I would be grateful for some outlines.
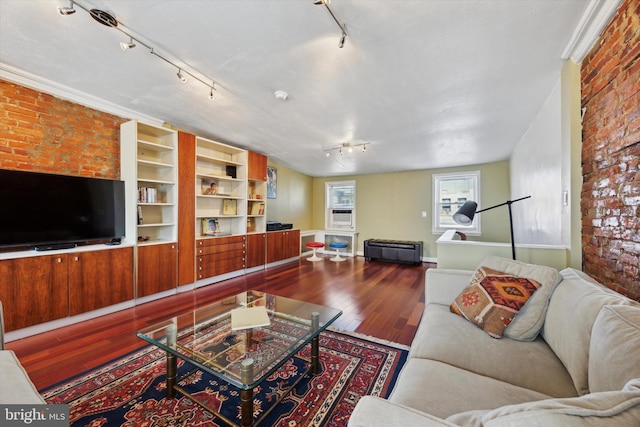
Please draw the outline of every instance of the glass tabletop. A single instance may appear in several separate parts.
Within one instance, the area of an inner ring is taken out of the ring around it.
[[[343,313],[337,309],[255,291],[247,291],[145,328],[136,333],[138,337],[242,389],[253,388],[286,362]]]

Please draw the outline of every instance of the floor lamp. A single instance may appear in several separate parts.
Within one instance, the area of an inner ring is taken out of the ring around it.
[[[463,204],[461,208],[457,210],[452,219],[457,223],[463,225],[470,225],[472,222],[476,213],[480,213],[489,210],[502,206],[507,205],[509,213],[510,235],[511,239],[512,257],[514,261],[516,259],[515,250],[512,215],[511,205],[516,202],[532,197],[530,195],[516,200],[509,200],[503,203],[477,211],[477,203],[473,201],[468,201]]]

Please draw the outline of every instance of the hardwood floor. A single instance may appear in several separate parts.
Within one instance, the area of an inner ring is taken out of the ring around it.
[[[332,325],[340,330],[352,331],[408,345],[414,337],[424,306],[424,285],[426,269],[436,265],[425,263],[415,266],[378,262],[365,262],[363,257],[349,258],[344,263],[329,262],[328,257],[322,262],[309,262],[305,260],[247,275],[137,306],[129,309],[6,344],[7,348],[15,351],[37,388],[42,389],[146,345],[135,333],[143,327],[222,298],[252,289],[339,308],[344,314]]]

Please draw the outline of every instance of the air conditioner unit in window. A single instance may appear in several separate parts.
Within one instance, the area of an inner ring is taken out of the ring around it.
[[[330,216],[330,227],[334,228],[335,227],[339,228],[352,227],[353,225],[353,209],[331,209]]]

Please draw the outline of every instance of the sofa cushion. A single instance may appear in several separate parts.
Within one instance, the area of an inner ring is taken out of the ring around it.
[[[547,395],[484,376],[437,361],[418,358],[410,358],[404,367],[389,400],[394,403],[407,406],[443,418],[461,412],[476,409],[492,409],[505,405],[550,398]]]
[[[589,357],[588,383],[590,392],[596,392],[618,390],[632,378],[640,378],[640,306],[620,306],[603,306],[596,319],[591,334]]]
[[[564,365],[540,336],[532,342],[522,342],[505,338],[500,340],[494,339],[464,319],[450,312],[448,306],[437,304],[428,304],[424,311],[422,319],[411,346],[409,357],[433,359],[482,375],[490,377],[555,397],[573,397],[578,396],[572,380]]]
[[[506,258],[494,256],[489,256],[482,261],[481,265],[516,276],[534,280],[541,285],[504,331],[504,336],[513,339],[523,341],[533,341],[541,331],[544,321],[549,300],[555,288],[562,279],[558,271],[550,267],[526,263]]]
[[[537,281],[531,279],[518,277],[501,271],[495,270],[485,266],[481,266],[476,271],[468,287],[463,290],[450,306],[451,311],[467,319],[495,338],[501,338],[505,329],[532,295],[537,291],[540,285]]]
[[[640,380],[635,380],[638,384],[633,383],[627,384],[623,390],[595,393],[589,394],[581,397],[562,399],[552,399],[506,406],[489,411],[470,411],[451,416],[446,420],[455,424],[473,427],[505,427],[536,426],[591,427],[637,427],[640,423]]]
[[[589,365],[588,361],[592,328],[596,318],[602,307],[606,305],[632,305],[634,302],[600,284],[581,271],[570,268],[560,271],[563,279],[554,292],[550,300],[546,318],[543,329],[543,336],[570,373],[578,393],[582,395],[589,392],[588,379]]]
[[[421,411],[401,405],[395,404],[387,400],[378,397],[370,396],[363,396],[358,402],[350,416],[348,422],[348,427],[379,427],[400,426],[423,427],[459,427],[442,419]]]

